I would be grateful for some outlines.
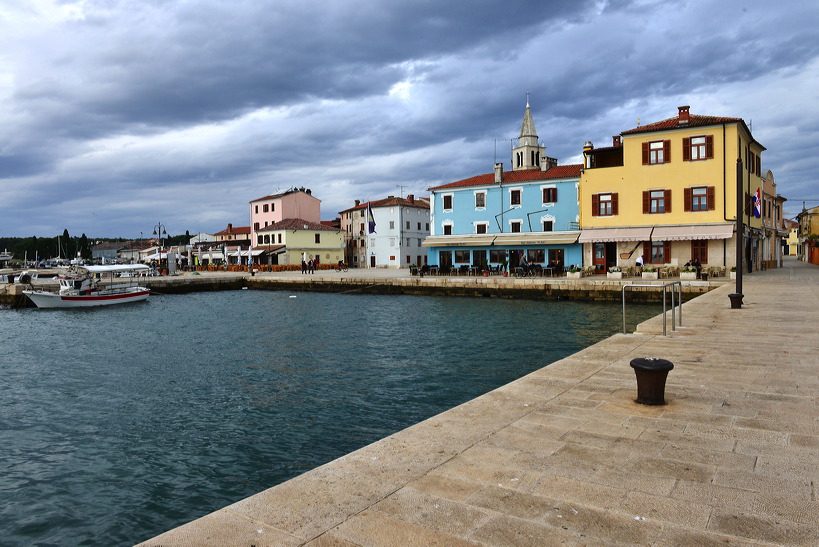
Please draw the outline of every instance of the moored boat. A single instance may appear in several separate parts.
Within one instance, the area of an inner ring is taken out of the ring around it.
[[[26,290],[22,292],[39,308],[68,308],[101,306],[142,301],[146,300],[150,294],[150,289],[138,285],[136,276],[148,274],[150,267],[140,264],[130,265],[73,266],[58,277],[60,291],[56,293],[37,289]]]

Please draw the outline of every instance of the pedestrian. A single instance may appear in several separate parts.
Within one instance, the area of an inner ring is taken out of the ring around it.
[[[309,272],[310,274],[314,274],[315,272],[315,263],[314,259],[310,259],[308,265],[309,263]]]
[[[307,264],[303,257],[302,259],[301,262],[301,272],[302,274],[306,274],[307,270]]]
[[[642,255],[640,255],[636,260],[636,266],[638,267],[642,267],[644,264],[644,260]]]

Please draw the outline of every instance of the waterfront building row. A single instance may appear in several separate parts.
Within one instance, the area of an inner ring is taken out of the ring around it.
[[[596,273],[643,263],[658,266],[681,266],[695,259],[703,265],[731,268],[736,265],[736,219],[738,203],[743,222],[743,263],[754,269],[780,266],[788,230],[782,215],[785,198],[777,193],[772,171],[762,171],[763,145],[756,141],[742,118],[693,115],[684,105],[674,117],[620,132],[609,147],[597,148],[589,141],[583,147],[583,164],[563,165],[545,155],[545,146],[539,141],[528,100],[517,144],[512,150],[512,172],[505,172],[503,163],[496,163],[493,172],[430,188],[431,218],[430,237],[425,242],[428,263],[444,268],[512,268],[524,261],[558,269],[591,265]]]

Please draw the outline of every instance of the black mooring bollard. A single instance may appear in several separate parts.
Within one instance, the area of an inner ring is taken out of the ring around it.
[[[732,309],[741,309],[743,302],[742,302],[744,295],[739,293],[732,293],[728,295],[730,300]]]
[[[661,405],[665,404],[664,397],[664,391],[668,372],[673,369],[673,365],[670,361],[659,358],[635,358],[629,364],[635,371],[637,382],[638,392],[637,403],[649,405]]]

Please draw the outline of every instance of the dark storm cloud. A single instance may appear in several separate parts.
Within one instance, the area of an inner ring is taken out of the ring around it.
[[[247,201],[291,185],[313,187],[327,219],[349,206],[353,198],[376,198],[399,192],[425,193],[426,187],[490,171],[493,161],[508,161],[509,139],[517,136],[528,91],[546,153],[565,163],[577,160],[585,139],[607,144],[614,133],[674,115],[679,104],[691,104],[694,113],[754,118],[754,134],[768,149],[764,159],[782,187],[807,192],[814,162],[797,152],[815,143],[819,115],[814,101],[819,59],[816,11],[799,3],[733,2],[585,1],[452,2],[150,1],[88,1],[79,3],[38,0],[7,3],[0,25],[0,234],[13,235],[49,225],[59,232],[69,220],[82,225],[68,228],[93,234],[134,234],[156,216],[191,232],[247,223]]]

